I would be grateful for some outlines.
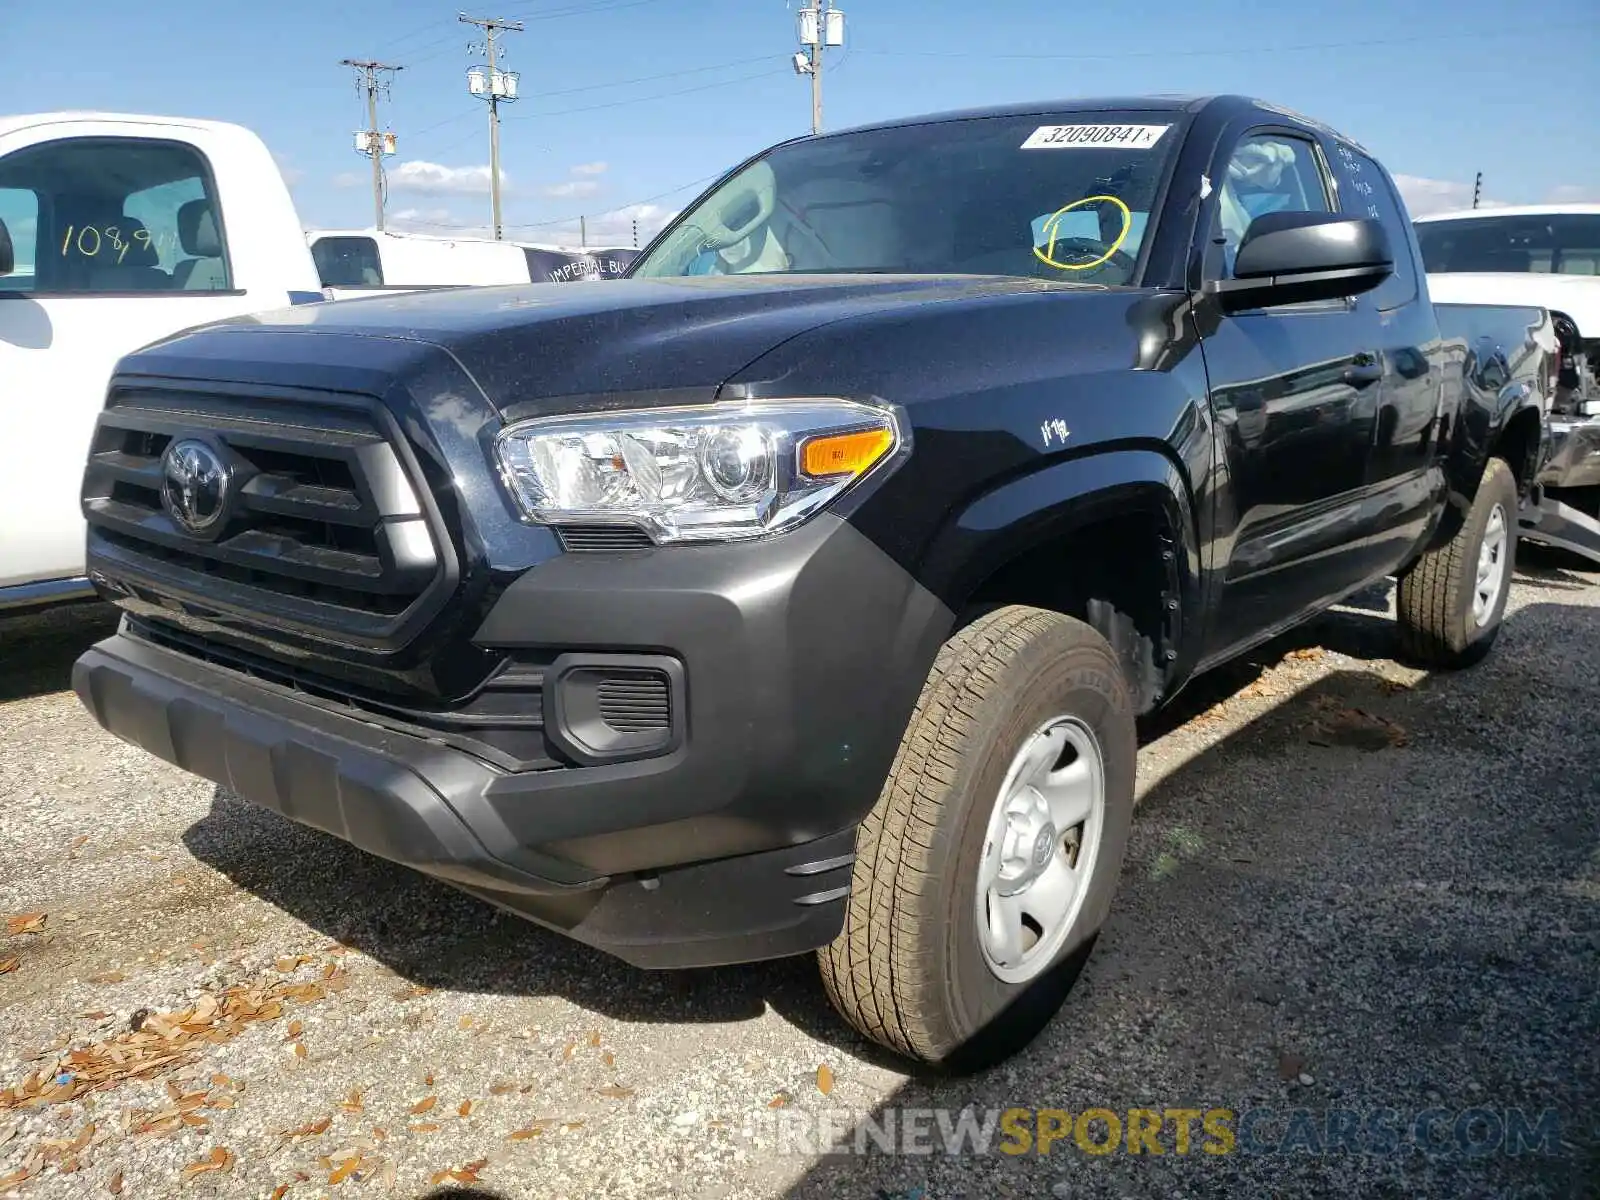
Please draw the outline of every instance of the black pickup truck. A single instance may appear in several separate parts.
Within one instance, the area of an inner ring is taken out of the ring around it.
[[[75,689],[107,730],[240,795],[648,968],[722,964],[819,950],[825,988],[852,1024],[903,1055],[960,1069],[996,1060],[1025,1044],[1060,1005],[1108,914],[1133,814],[1137,716],[1169,701],[1187,680],[1386,576],[1396,576],[1404,651],[1439,668],[1471,663],[1494,641],[1510,586],[1519,498],[1536,472],[1557,346],[1544,310],[1430,305],[1408,217],[1388,175],[1357,143],[1292,112],[1241,97],[1040,104],[907,120],[783,144],[737,167],[687,209],[617,282],[463,290],[306,306],[175,336],[121,362],[90,450],[83,490],[92,580],[125,614],[119,631],[77,662]]]

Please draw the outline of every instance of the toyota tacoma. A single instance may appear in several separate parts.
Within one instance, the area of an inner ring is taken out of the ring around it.
[[[1388,173],[1356,142],[1291,111],[1240,97],[1042,104],[910,119],[782,144],[734,168],[671,223],[618,282],[461,290],[306,305],[187,332],[122,359],[99,420],[82,485],[92,582],[124,611],[119,631],[77,661],[76,692],[112,733],[248,799],[649,969],[724,964],[817,951],[828,995],[861,1032],[911,1059],[965,1070],[1014,1053],[1058,1010],[1108,916],[1133,817],[1137,717],[1171,700],[1186,681],[1390,575],[1404,652],[1439,669],[1472,663],[1495,641],[1511,582],[1518,501],[1538,470],[1557,347],[1544,309],[1431,305],[1410,221]]]

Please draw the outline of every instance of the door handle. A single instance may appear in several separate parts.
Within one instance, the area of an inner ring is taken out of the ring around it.
[[[1341,378],[1345,384],[1358,388],[1369,386],[1378,382],[1383,378],[1384,370],[1380,362],[1361,362],[1344,369]]]

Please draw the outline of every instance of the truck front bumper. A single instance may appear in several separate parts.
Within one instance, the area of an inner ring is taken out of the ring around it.
[[[1549,418],[1549,454],[1537,480],[1546,487],[1564,489],[1600,486],[1600,416],[1556,416]]]
[[[501,649],[534,648],[576,660],[642,655],[671,664],[677,735],[656,755],[515,771],[424,730],[406,731],[327,704],[294,689],[122,632],[88,650],[74,667],[74,687],[90,712],[111,733],[266,808],[433,876],[645,968],[703,966],[776,957],[812,950],[837,936],[849,888],[856,826],[875,801],[930,663],[953,621],[950,612],[872,543],[836,517],[824,516],[767,543],[560,556],[523,573],[502,594],[474,640]]]

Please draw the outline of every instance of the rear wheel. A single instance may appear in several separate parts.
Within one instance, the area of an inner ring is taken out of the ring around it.
[[[1425,665],[1447,669],[1473,665],[1488,653],[1501,627],[1515,565],[1518,503],[1516,480],[1509,464],[1501,458],[1490,458],[1472,505],[1452,540],[1428,552],[1399,581],[1397,605],[1403,651],[1411,659]]]
[[[1006,1057],[1030,1041],[1059,1008],[1087,958],[1107,914],[1124,854],[1132,811],[1136,745],[1130,692],[1110,645],[1091,627],[1055,612],[1014,606],[994,611],[960,631],[941,651],[922,693],[880,800],[861,827],[846,922],[838,939],[820,953],[823,981],[837,1009],[865,1035],[902,1054],[957,1070],[977,1069]]]

